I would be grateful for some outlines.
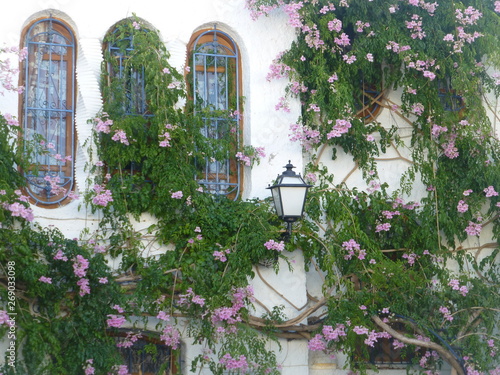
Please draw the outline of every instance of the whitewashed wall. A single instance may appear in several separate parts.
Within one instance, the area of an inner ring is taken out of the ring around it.
[[[39,17],[52,15],[62,19],[72,26],[78,43],[77,77],[78,85],[76,115],[76,125],[79,143],[76,159],[76,174],[78,190],[84,190],[85,177],[84,166],[89,157],[81,146],[92,130],[86,122],[100,110],[102,103],[98,83],[102,58],[101,45],[104,35],[111,26],[134,13],[158,30],[172,56],[171,63],[182,71],[186,58],[186,46],[192,34],[199,29],[214,26],[230,34],[239,45],[243,67],[243,94],[246,98],[244,116],[244,143],[264,147],[268,156],[251,170],[246,167],[245,175],[244,198],[269,197],[269,191],[265,189],[283,169],[289,159],[301,172],[303,163],[300,145],[288,141],[289,125],[299,117],[299,106],[297,102],[290,103],[291,113],[274,111],[275,105],[283,94],[286,81],[265,81],[269,66],[277,54],[289,46],[295,35],[284,13],[277,12],[256,22],[251,19],[244,0],[85,0],[19,0],[10,3],[0,25],[0,42],[7,46],[19,46],[22,29],[31,21]],[[299,315],[307,303],[307,288],[313,296],[319,297],[321,292],[320,279],[317,274],[306,274],[303,269],[304,260],[300,251],[289,254],[295,270],[291,273],[283,263],[278,276],[271,269],[260,269],[261,275],[254,280],[256,297],[268,307],[284,304],[288,319]],[[308,353],[306,340],[282,340],[282,350],[278,357],[283,366],[282,375],[305,375],[342,374],[343,358],[336,360]],[[43,225],[55,225],[70,238],[78,238],[83,228],[95,229],[98,225],[99,215],[92,215],[83,207],[78,211],[80,202],[76,201],[57,209],[34,208],[36,220]],[[381,162],[381,174],[385,180],[398,180],[402,169],[406,168],[404,161],[387,163]],[[0,113],[18,114],[18,97],[14,94],[6,94],[0,101]],[[353,166],[352,159],[339,153],[339,160],[335,162],[335,174],[341,179],[349,173]],[[185,345],[183,355],[186,366],[199,352],[200,348]],[[378,120],[389,127],[397,120],[388,111],[383,111]],[[347,185],[360,185],[362,179],[356,174],[351,177]],[[144,227],[153,221],[145,215],[137,225]],[[498,115],[498,102],[492,98],[492,108]],[[262,314],[265,310],[257,305],[256,316]],[[274,287],[269,288],[263,280]],[[393,93],[395,102],[398,95]]]

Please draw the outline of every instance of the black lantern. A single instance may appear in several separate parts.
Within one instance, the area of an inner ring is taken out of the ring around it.
[[[290,162],[285,166],[286,170],[282,174],[278,176],[274,185],[267,188],[271,190],[276,210],[278,217],[287,223],[287,237],[291,236],[292,227],[292,223],[296,221],[302,217],[308,189],[312,186],[307,184],[300,175],[295,173],[292,169],[295,168]]]

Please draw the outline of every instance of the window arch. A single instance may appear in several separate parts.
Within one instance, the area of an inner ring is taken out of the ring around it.
[[[120,103],[121,107],[121,111],[125,115],[140,115],[147,116],[147,104],[145,84],[145,76],[144,67],[135,65],[131,61],[130,57],[135,51],[133,35],[127,30],[132,24],[132,20],[126,19],[116,24],[107,34],[105,41],[105,53],[109,54],[109,58],[105,68],[107,75],[107,82],[104,83],[109,87],[114,87],[115,91],[121,97],[113,98],[115,103]]]
[[[191,76],[190,82],[192,99],[194,104],[194,111],[202,115],[204,123],[202,131],[207,138],[223,142],[228,142],[230,146],[225,154],[221,155],[214,149],[214,155],[208,155],[202,160],[197,160],[198,181],[208,192],[218,195],[223,195],[235,199],[239,197],[241,186],[241,168],[235,157],[238,145],[240,132],[242,127],[240,98],[241,94],[241,64],[238,46],[228,34],[215,28],[208,30],[203,30],[194,35],[189,47]]]
[[[28,52],[21,75],[25,91],[23,95],[21,116],[26,147],[26,151],[30,156],[31,167],[23,171],[27,184],[27,191],[34,204],[46,207],[55,207],[66,202],[69,194],[74,189],[74,161],[75,139],[74,123],[75,107],[75,40],[73,31],[62,21],[50,17],[35,21],[25,30],[22,40]]]

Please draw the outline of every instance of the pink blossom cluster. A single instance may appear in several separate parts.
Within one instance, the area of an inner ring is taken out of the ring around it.
[[[10,327],[11,327],[15,325],[15,321],[13,320],[11,320],[11,318],[8,314],[6,310],[0,310],[0,326],[2,325],[6,325]]]
[[[181,191],[176,191],[171,194],[171,198],[176,199],[181,199],[183,196],[183,192]]]
[[[347,251],[347,254],[343,256],[345,260],[350,260],[353,258],[351,257],[356,257],[360,260],[364,260],[366,257],[367,253],[365,249],[361,249],[360,245],[353,239],[348,240],[350,241],[343,241],[342,246],[343,250]],[[369,263],[373,263],[376,262],[372,259]]]
[[[455,140],[451,139],[450,138],[449,142],[444,143],[441,145],[443,149],[444,155],[451,159],[457,158],[459,155],[458,149],[455,144]]]
[[[50,185],[50,190],[51,194],[57,195],[61,194],[65,194],[66,190],[66,189],[59,185],[61,182],[60,178],[58,175],[54,176],[47,175],[42,179],[45,181]]]
[[[342,21],[338,19],[335,19],[328,22],[327,26],[330,31],[340,32],[342,29]]]
[[[222,262],[226,262],[227,260],[226,254],[228,254],[231,252],[230,249],[228,249],[221,251],[217,251],[217,250],[213,252],[213,255],[215,259]]]
[[[116,373],[116,375],[132,375],[128,372],[128,368],[127,365],[116,365],[112,367],[113,374],[114,373]],[[111,375],[111,373],[108,373],[108,375]]]
[[[469,207],[467,203],[466,204],[464,200],[460,200],[457,205],[457,211],[461,213],[467,212]]]
[[[285,245],[284,241],[280,241],[279,243],[272,239],[263,244],[269,250],[277,250],[275,251],[281,252],[285,249]]]
[[[421,358],[419,362],[419,365],[423,368],[427,368],[429,365],[430,360],[436,360],[439,358],[439,354],[435,351],[431,351],[427,350]]]
[[[105,189],[105,187],[101,185],[96,184],[93,189],[96,194],[96,195],[92,200],[93,204],[95,204],[99,206],[106,207],[109,203],[113,201],[112,192],[109,190]]]
[[[440,126],[436,124],[433,124],[432,128],[431,133],[434,137],[438,137],[439,135],[448,131],[448,128],[444,126]]]
[[[246,5],[244,6],[250,10],[250,15],[253,20],[257,20],[260,16],[269,14],[272,10],[277,8],[279,6],[275,4],[271,5],[262,5],[256,6],[256,4],[257,0],[246,0]]]
[[[74,274],[78,277],[85,277],[86,275],[87,270],[89,266],[89,261],[81,255],[77,255],[75,260],[74,261],[73,266]]]
[[[391,224],[389,223],[382,223],[377,225],[375,231],[376,233],[384,231],[389,231],[391,227]]]
[[[379,340],[377,339],[384,338],[389,339],[392,337],[389,333],[385,332],[379,332],[372,330],[372,331],[368,333],[368,336],[364,341],[365,344],[371,347],[374,347],[374,344]]]
[[[450,312],[448,308],[443,306],[440,306],[439,311],[442,315],[443,314],[444,319],[448,321],[453,321],[454,318],[453,317]]]
[[[334,137],[339,137],[343,134],[347,133],[351,127],[351,123],[347,120],[343,119],[337,119],[333,128],[327,135],[327,139],[330,139]],[[328,124],[330,124],[333,122],[329,119]]]
[[[200,306],[203,307],[205,303],[205,299],[200,296],[201,295],[196,295],[192,289],[193,288],[188,288],[186,292],[186,294],[178,296],[180,297],[178,304],[182,305],[186,305],[188,307],[192,305],[190,304],[195,304]]]
[[[348,64],[353,64],[357,59],[355,55],[344,54],[342,57],[344,61]]]
[[[33,221],[34,217],[32,209],[28,207],[26,207],[22,204],[18,202],[15,202],[11,204],[10,204],[6,202],[2,204],[4,205],[3,206],[6,210],[10,211],[12,216],[16,217],[20,217],[28,221]]]
[[[478,10],[474,8],[470,6],[463,11],[460,9],[455,10],[456,15],[456,19],[458,20],[460,24],[465,25],[476,25],[478,20],[482,17],[482,13]]]
[[[142,337],[141,333],[136,332],[132,331],[128,331],[125,338],[124,339],[119,341],[116,345],[118,347],[128,348],[134,346],[132,345]]]
[[[489,186],[483,190],[487,198],[488,197],[498,196],[499,194],[500,193],[496,192],[493,186]]]
[[[465,229],[464,231],[469,235],[472,236],[479,236],[482,230],[482,225],[478,223],[475,223],[471,221],[469,221],[468,225]]]
[[[391,219],[395,216],[397,216],[401,215],[400,211],[392,211],[384,210],[383,212],[382,210],[382,215],[387,219]]]
[[[418,116],[422,115],[422,112],[423,114],[425,108],[423,104],[419,102],[418,103],[414,103],[412,106],[412,112]]]
[[[300,93],[308,92],[307,91],[308,89],[304,84],[297,81],[293,81],[289,86],[290,91],[294,94],[297,95]]]
[[[93,359],[87,359],[83,368],[84,372],[84,375],[94,375],[95,373],[95,368],[91,365],[93,365]]]
[[[328,343],[332,342],[339,342],[342,338],[347,336],[345,329],[345,325],[341,324],[337,324],[335,328],[329,325],[325,325],[322,330],[322,334],[316,334],[308,343],[309,350],[314,351],[324,351],[327,347]]]
[[[110,318],[107,319],[107,323],[108,327],[117,328],[119,328],[125,323],[126,319],[125,317],[121,315],[110,314],[106,315]]]
[[[120,129],[115,129],[115,133],[112,137],[111,139],[114,141],[119,142],[125,145],[129,145],[129,140],[127,139],[127,135],[125,131]]]
[[[451,279],[449,283],[448,282],[448,286],[451,286],[452,290],[456,290],[460,292],[463,296],[466,296],[469,290],[468,289],[466,285],[460,285],[459,280],[455,279]]]
[[[168,314],[164,311],[159,311],[159,312],[156,318],[164,321],[169,321],[170,319],[170,315]]]
[[[52,278],[44,276],[41,276],[38,280],[41,282],[49,284],[52,284]]]
[[[303,6],[303,3],[304,2],[300,1],[296,3],[295,2],[291,2],[288,4],[284,5],[283,9],[288,16],[289,18],[289,24],[293,27],[298,28],[302,27],[302,23],[301,18],[299,11]]]
[[[15,126],[19,126],[19,122],[15,117],[8,113],[3,114],[3,116],[6,121],[8,125]]]
[[[14,83],[17,79],[17,75],[19,71],[16,63],[11,67],[11,62],[9,58],[3,59],[5,60],[0,60],[0,83],[3,88],[8,91],[15,92],[19,94],[24,93],[24,86],[18,86]],[[0,54],[9,53],[16,54],[20,62],[25,59],[28,53],[26,48],[20,49],[16,47],[4,47],[0,49]],[[0,92],[3,96],[3,91]]]
[[[64,252],[60,249],[58,249],[58,250],[54,256],[53,259],[56,260],[61,260],[65,262],[69,260],[68,259],[64,254]]]
[[[289,66],[285,64],[280,61],[285,52],[284,50],[283,52],[279,53],[275,59],[273,61],[269,68],[270,70],[266,77],[267,80],[270,81],[273,79],[288,78],[289,75],[292,70],[293,69]]]
[[[360,20],[359,20],[355,23],[356,27],[356,31],[359,32],[363,32],[365,28],[366,28],[370,27],[370,23],[367,22],[365,23]]]
[[[394,52],[399,54],[408,50],[411,50],[411,48],[409,45],[401,46],[397,43],[393,41],[389,41],[386,47],[387,50],[391,50]]]
[[[350,40],[349,36],[345,33],[343,33],[339,36],[341,37],[336,37],[335,36],[334,41],[338,46],[345,47],[350,45]]]
[[[412,266],[416,263],[414,262],[421,257],[414,253],[409,253],[411,254],[404,253],[402,256],[403,259],[407,259],[409,265]]]
[[[89,280],[86,278],[80,278],[77,282],[77,284],[80,288],[79,295],[82,297],[87,294],[90,294],[91,289],[90,291]]]
[[[111,129],[110,129],[113,124],[113,120],[109,119],[107,114],[103,113],[102,117],[104,118],[102,119],[98,117],[94,118],[95,128],[96,132],[100,133],[101,132],[107,134],[109,134]]]
[[[180,333],[178,329],[170,325],[167,325],[163,330],[161,336],[160,334],[160,338],[165,344],[166,345],[172,347],[173,351],[177,349],[180,343]]]
[[[171,147],[170,140],[171,140],[171,136],[169,131],[167,130],[171,130],[175,127],[170,124],[166,124],[165,127],[166,131],[158,137],[163,139],[159,142],[159,146],[162,147]]]
[[[223,365],[226,369],[231,370],[238,369],[238,370],[243,372],[245,374],[248,369],[249,365],[245,356],[244,355],[240,355],[238,359],[234,358],[228,353],[227,352],[219,361],[219,363]]]
[[[289,139],[294,142],[300,142],[302,146],[306,151],[312,149],[314,144],[320,143],[320,139],[321,133],[317,130],[313,130],[306,126],[298,124],[291,124],[290,126],[291,134],[289,135]]]
[[[251,160],[252,160],[250,156],[246,155],[241,152],[237,152],[235,156],[240,162],[247,166],[251,166]]]
[[[275,106],[275,110],[277,111],[282,110],[287,113],[291,112],[289,107],[288,102],[285,97],[280,97],[278,102]]]
[[[412,39],[418,39],[422,40],[426,35],[422,28],[422,17],[416,14],[412,14],[411,21],[405,21],[406,27],[412,31],[411,35]]]
[[[302,32],[306,33],[304,39],[310,49],[311,48],[322,50],[325,50],[324,42],[321,38],[320,33],[318,29],[316,24],[315,24],[311,27],[304,25],[302,28]]]

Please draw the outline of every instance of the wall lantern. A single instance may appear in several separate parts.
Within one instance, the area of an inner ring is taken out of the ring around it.
[[[287,223],[287,234],[285,240],[290,238],[292,230],[292,223],[296,221],[302,217],[308,189],[313,186],[305,183],[302,177],[291,169],[295,167],[290,162],[285,166],[286,170],[282,174],[278,176],[274,185],[267,188],[271,190],[276,210],[278,217]]]

